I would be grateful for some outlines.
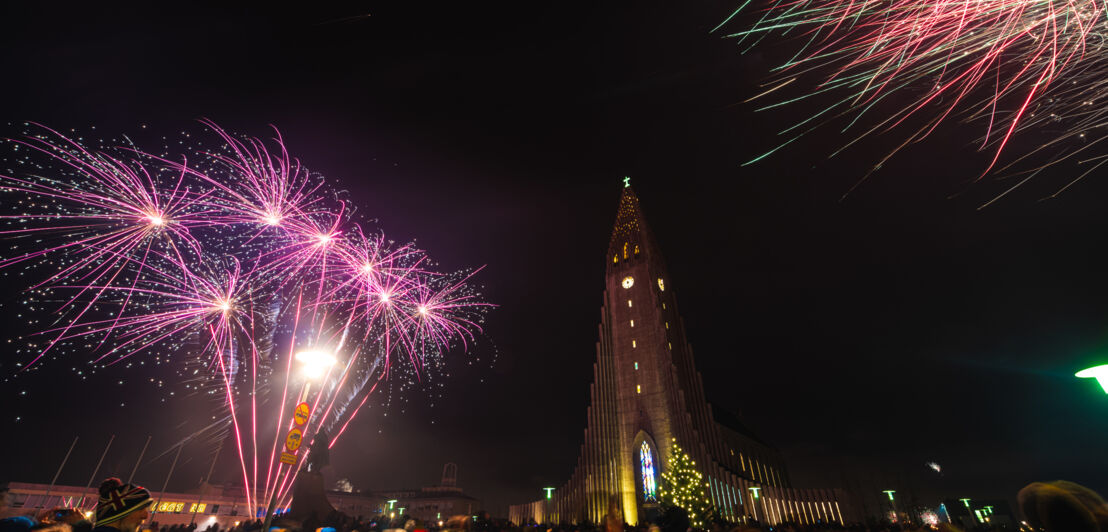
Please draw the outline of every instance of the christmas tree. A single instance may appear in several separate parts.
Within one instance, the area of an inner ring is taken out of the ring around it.
[[[674,440],[671,457],[666,471],[662,473],[663,482],[659,492],[659,496],[662,506],[681,507],[688,515],[690,524],[695,528],[703,528],[714,517],[714,510],[707,493],[708,486],[701,473],[694,469],[696,465]]]

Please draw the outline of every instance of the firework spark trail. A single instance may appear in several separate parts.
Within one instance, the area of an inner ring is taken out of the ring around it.
[[[858,118],[891,95],[899,102],[877,126],[857,133],[846,145],[872,134],[897,129],[916,116],[925,117],[925,126],[914,131],[892,153],[933,133],[939,125],[954,116],[985,122],[979,149],[993,152],[983,174],[1008,168],[1000,158],[1018,132],[1066,119],[1073,123],[1057,139],[1083,139],[1086,131],[1108,124],[1108,108],[1093,107],[1093,102],[1108,96],[1104,80],[1108,71],[1108,21],[1105,6],[1101,0],[896,0],[885,2],[846,0],[782,0],[765,7],[757,23],[727,36],[742,39],[772,34],[797,35],[803,43],[795,56],[776,69],[778,78],[758,98],[775,92],[801,77],[819,77],[810,92],[765,105],[763,111],[833,92],[844,96],[808,119],[780,131],[786,140],[745,164],[760,160],[821,125],[844,116],[856,115],[843,131],[851,130]],[[1057,161],[1056,153],[1083,149],[1049,142],[1030,152]],[[733,24],[734,14],[724,24]]]
[[[438,273],[424,252],[409,244],[394,245],[380,233],[365,233],[343,201],[289,154],[278,131],[273,141],[279,149],[270,151],[260,139],[238,139],[211,122],[204,122],[219,138],[218,148],[178,155],[148,153],[128,143],[115,149],[91,150],[47,127],[8,143],[37,171],[0,177],[0,195],[11,212],[0,214],[0,236],[31,243],[9,257],[0,257],[0,269],[21,267],[38,275],[29,290],[32,300],[62,297],[56,324],[37,333],[52,338],[44,347],[35,347],[29,366],[38,366],[49,350],[89,352],[102,368],[145,352],[182,352],[208,369],[208,386],[221,397],[250,504],[287,492],[296,474],[276,460],[292,378],[294,353],[320,348],[340,359],[314,394],[311,427],[340,426],[341,435],[398,359],[407,360],[417,380],[457,342],[466,350],[479,331],[487,307],[470,282],[478,270]],[[269,456],[260,456],[260,421],[277,419]],[[280,401],[266,410],[258,402],[271,394]]]

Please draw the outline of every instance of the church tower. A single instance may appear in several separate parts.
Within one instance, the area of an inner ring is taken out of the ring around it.
[[[576,469],[566,485],[548,494],[547,499],[509,508],[512,522],[602,522],[612,504],[621,511],[624,522],[636,524],[658,516],[658,488],[676,442],[691,456],[706,481],[717,515],[733,523],[754,519],[764,522],[843,522],[830,506],[835,497],[829,491],[791,490],[778,452],[755,437],[733,415],[712,409],[705,396],[700,375],[696,370],[665,261],[629,180],[625,178],[616,218],[606,254],[605,283],[593,384],[584,440]]]

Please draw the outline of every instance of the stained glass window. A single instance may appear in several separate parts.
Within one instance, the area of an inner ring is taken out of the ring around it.
[[[643,441],[640,449],[640,456],[642,476],[644,501],[656,501],[656,486],[654,462],[651,449],[646,441]]]

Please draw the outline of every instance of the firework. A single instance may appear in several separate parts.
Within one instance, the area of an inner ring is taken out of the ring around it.
[[[791,36],[803,43],[795,56],[776,69],[777,76],[757,98],[767,98],[802,85],[808,92],[766,104],[762,111],[805,100],[830,98],[832,103],[817,113],[780,131],[783,140],[776,148],[750,161],[760,160],[820,126],[841,118],[843,133],[852,133],[839,151],[872,134],[907,128],[902,142],[873,166],[875,170],[907,144],[923,139],[951,118],[980,125],[979,148],[990,153],[984,172],[1007,169],[1018,160],[1026,162],[1032,175],[1046,165],[1077,159],[1099,140],[1108,115],[1098,103],[1108,94],[1105,5],[1097,0],[895,0],[890,2],[842,0],[780,0],[765,8],[752,26],[729,35],[747,43],[774,33]],[[1000,158],[1016,134],[1034,128],[1052,137],[1006,163]],[[1096,168],[1108,159],[1094,156],[1082,161]],[[867,113],[877,118],[862,120]],[[798,79],[816,80],[794,84]]]
[[[42,365],[44,356],[90,354],[94,367],[104,367],[151,353],[160,358],[177,354],[196,367],[194,385],[221,400],[235,442],[247,495],[286,496],[293,476],[275,463],[286,403],[297,383],[291,376],[295,354],[306,349],[324,350],[339,361],[310,397],[308,382],[301,384],[300,397],[313,403],[311,430],[338,428],[332,446],[397,360],[421,378],[455,345],[465,348],[477,337],[487,307],[470,281],[475,271],[437,272],[425,252],[410,244],[396,245],[379,233],[365,231],[336,193],[289,155],[279,134],[269,145],[259,139],[240,139],[207,121],[217,140],[216,148],[154,154],[129,144],[95,150],[45,127],[30,125],[27,137],[9,142],[21,170],[0,173],[0,196],[7,211],[0,216],[0,233],[12,243],[0,260],[0,269],[17,269],[29,277],[27,303],[52,321],[31,320],[38,331],[29,345],[28,367]],[[260,431],[275,417],[277,421],[272,446]]]

